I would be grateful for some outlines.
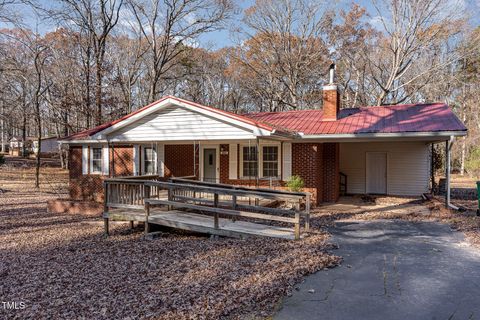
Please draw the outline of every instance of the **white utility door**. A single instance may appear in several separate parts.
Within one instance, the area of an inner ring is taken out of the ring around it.
[[[366,194],[387,194],[387,152],[366,152]]]
[[[204,149],[203,164],[203,181],[209,182],[213,182],[213,183],[217,182],[216,171],[216,149]]]

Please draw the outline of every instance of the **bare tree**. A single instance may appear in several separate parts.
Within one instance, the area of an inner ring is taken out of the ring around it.
[[[68,24],[72,22],[83,32],[87,35],[88,45],[92,45],[95,64],[95,105],[96,109],[95,114],[95,125],[101,124],[103,120],[102,107],[102,87],[104,75],[104,66],[107,41],[112,30],[118,22],[123,2],[123,0],[58,0],[63,6],[62,10],[53,12],[55,16],[59,17]],[[88,47],[86,52],[87,56],[87,67],[89,67],[90,47]]]
[[[367,72],[371,79],[375,93],[375,104],[380,105],[388,103],[393,104],[401,103],[415,97],[415,93],[428,83],[434,79],[434,74],[460,58],[455,50],[456,36],[464,29],[465,19],[458,2],[446,0],[391,0],[384,2],[373,2],[378,14],[374,19],[382,28],[383,36],[376,39],[364,53],[369,66]]]
[[[159,90],[161,78],[179,62],[178,57],[183,52],[202,34],[220,28],[224,20],[228,18],[232,8],[231,0],[129,0],[128,5],[137,23],[137,28],[147,42],[149,53],[144,56],[147,60],[148,90],[148,101],[154,101],[164,93]]]
[[[250,91],[256,93],[270,111],[280,111],[285,108],[290,109],[302,108],[320,101],[321,93],[322,78],[329,60],[329,53],[326,43],[326,32],[332,17],[330,12],[326,10],[324,2],[305,0],[282,1],[267,0],[255,2],[255,5],[246,10],[243,21],[247,27],[243,32],[247,39],[240,47],[240,55],[239,59],[245,70],[245,79]]]

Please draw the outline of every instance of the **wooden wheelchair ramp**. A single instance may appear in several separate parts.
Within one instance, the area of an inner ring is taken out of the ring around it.
[[[295,239],[294,231],[290,228],[273,226],[245,221],[232,221],[231,219],[219,218],[219,228],[214,228],[214,217],[195,213],[178,210],[162,211],[156,210],[150,214],[147,221],[145,221],[145,217],[142,212],[134,213],[116,213],[115,210],[104,216],[104,218],[110,217],[110,220],[130,221],[134,221],[148,222],[151,225],[157,225],[195,232],[237,238],[243,238],[253,236],[258,236],[278,238],[291,240]]]
[[[243,238],[253,236],[261,236],[293,240],[302,238],[301,229],[301,222],[305,224],[303,230],[308,232],[309,224],[309,194],[288,192],[263,189],[235,189],[221,185],[200,182],[180,181],[170,182],[130,180],[124,179],[107,179],[105,183],[105,208],[103,216],[105,224],[105,234],[109,233],[109,221],[139,221],[145,223],[145,233],[148,234],[152,225],[159,225],[184,230],[215,235],[238,238]],[[292,208],[287,210],[260,206],[262,199],[289,201],[293,202]],[[264,223],[263,220],[276,221],[276,225]],[[290,224],[294,227],[284,227]],[[137,195],[141,191],[143,196]],[[300,210],[302,206],[306,209]],[[167,192],[165,197],[165,188]]]

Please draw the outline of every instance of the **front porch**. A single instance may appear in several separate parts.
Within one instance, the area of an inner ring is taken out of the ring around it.
[[[311,193],[313,203],[333,202],[338,198],[340,191],[340,174],[338,170],[338,143],[294,143],[286,141],[268,139],[257,139],[255,140],[239,140],[175,142],[159,141],[140,142],[127,145],[123,143],[113,142],[108,143],[108,155],[110,164],[108,178],[115,178],[151,176],[157,176],[159,180],[166,180],[170,178],[187,176],[193,180],[254,188],[264,188],[287,191],[286,183],[292,175],[298,175],[304,180],[304,186],[303,191]],[[331,183],[332,187],[324,187]]]

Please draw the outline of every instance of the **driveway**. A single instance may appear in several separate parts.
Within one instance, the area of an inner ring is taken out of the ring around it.
[[[341,266],[325,271],[321,271],[306,278],[305,282],[298,286],[291,297],[286,298],[274,319],[384,319],[480,319],[480,252],[464,243],[462,234],[451,230],[449,226],[437,223],[417,223],[395,220],[377,220],[373,221],[349,221],[337,222],[336,227],[332,229],[333,241],[339,245],[339,249],[333,252],[345,258]]]

